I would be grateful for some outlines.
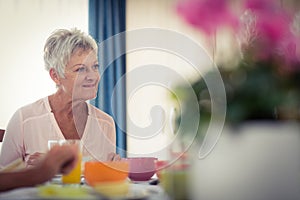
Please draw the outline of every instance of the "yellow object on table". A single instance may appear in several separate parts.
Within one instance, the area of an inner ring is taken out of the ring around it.
[[[83,187],[75,187],[71,185],[67,186],[63,185],[65,186],[59,185],[50,184],[48,185],[43,185],[38,187],[38,193],[40,197],[47,198],[59,198],[74,199],[72,198],[81,199],[86,199],[90,197],[91,197],[87,188]]]
[[[126,179],[126,181],[122,181],[106,182],[100,183],[95,185],[94,188],[95,191],[105,196],[110,197],[118,197],[125,196],[128,194],[129,190],[129,183]]]
[[[76,145],[78,148],[78,158],[76,166],[73,168],[69,174],[63,174],[62,179],[62,183],[67,184],[80,184],[81,180],[81,174],[82,156],[82,145],[81,140],[77,139],[69,139],[65,140],[49,140],[48,143],[48,147],[49,151],[53,146],[60,145],[58,146],[67,145]]]
[[[81,167],[82,155],[80,155],[79,154],[77,163],[76,165],[72,171],[68,174],[63,175],[62,178],[62,182],[66,184],[78,183],[78,185],[81,181]]]

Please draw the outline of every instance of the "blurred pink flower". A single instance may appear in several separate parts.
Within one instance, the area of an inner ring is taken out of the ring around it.
[[[229,26],[234,29],[237,29],[238,23],[238,18],[233,13],[227,3],[227,0],[187,0],[179,2],[177,9],[178,13],[184,17],[186,21],[196,27],[201,29],[203,31],[208,35],[212,35],[219,27],[224,26]]]
[[[284,62],[286,64],[286,68],[287,68],[292,71],[295,70],[299,70],[300,68],[299,64],[296,64],[300,62],[300,38],[295,36],[292,36],[288,38],[282,43],[282,47],[279,51],[279,55],[280,55],[285,59]]]
[[[246,8],[256,10],[262,10],[267,11],[267,10],[271,11],[275,9],[273,8],[277,6],[275,5],[279,3],[276,3],[276,1],[272,0],[245,0],[245,2],[244,3]]]
[[[288,63],[299,62],[299,58],[297,54],[299,53],[299,37],[295,36],[291,30],[291,25],[293,22],[293,16],[281,5],[279,0],[243,0],[239,1],[241,7],[233,10],[233,6],[236,1],[230,0],[183,0],[178,2],[177,10],[180,15],[189,23],[202,31],[209,36],[213,34],[221,27],[229,27],[239,38],[242,47],[252,48],[251,52],[256,59],[265,60],[280,55]],[[245,19],[237,13],[245,13],[246,10],[248,14]]]
[[[287,11],[282,8],[278,1],[270,0],[245,0],[244,8],[247,10],[251,10],[252,13],[254,13],[256,20],[256,27],[257,36],[255,44],[255,56],[259,59],[268,59],[273,56],[277,54],[283,56],[287,62],[291,62],[291,60],[295,54],[293,53],[296,43],[293,44],[293,40],[294,36],[291,31],[291,27],[292,19],[290,15]]]

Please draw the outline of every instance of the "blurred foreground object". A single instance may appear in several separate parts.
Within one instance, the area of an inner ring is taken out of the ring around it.
[[[215,60],[224,84],[226,95],[226,102],[217,102],[227,104],[225,123],[232,125],[238,125],[243,122],[261,120],[300,121],[300,115],[300,11],[300,4],[298,1],[260,0],[243,0],[239,1],[227,0],[185,0],[178,3],[178,13],[190,24],[201,31],[207,36],[209,40],[214,39],[213,47],[215,51],[218,47],[217,39],[218,35],[226,31],[230,33],[235,40],[235,45],[230,43],[231,51],[236,47],[239,54],[235,55],[236,63]],[[187,116],[192,110],[189,109],[190,97],[186,91],[191,87],[194,91],[198,101],[200,112],[200,130],[211,120],[212,106],[212,98],[205,81],[207,77],[214,76],[216,72],[211,70],[190,85],[178,85],[176,88],[176,95],[185,100],[181,106],[182,112],[180,118]],[[215,59],[214,54],[211,58]]]
[[[219,200],[280,200],[284,199],[293,200],[300,200],[300,158],[299,154],[300,150],[300,127],[298,123],[259,123],[255,122],[242,125],[237,129],[225,128],[216,146],[209,156],[202,160],[196,160],[191,167],[190,174],[192,199]]]
[[[209,154],[203,157],[198,154],[199,148],[192,154],[193,158],[189,175],[191,199],[198,199],[215,200],[220,199],[227,200],[261,200],[300,199],[300,130],[299,126],[300,112],[300,1],[285,0],[183,0],[178,2],[177,11],[188,23],[203,33],[211,43],[212,49],[212,59],[216,66],[190,84],[180,84],[176,86],[172,97],[175,102],[181,101],[177,123],[183,133],[180,135],[191,135],[190,125],[186,121],[191,122],[195,119],[190,117],[196,110],[191,106],[195,100],[199,107],[199,124],[197,144],[212,144]],[[234,63],[230,58],[218,60],[216,53],[219,49],[218,37],[225,33],[230,33],[232,40],[225,40],[230,42],[228,51],[238,52],[235,56]],[[222,77],[227,101],[212,97],[211,91],[216,91],[216,87],[208,88],[206,81],[216,76]],[[212,105],[226,105],[226,115],[225,122],[217,111]],[[219,137],[208,137],[208,130],[214,131],[215,126],[221,126]],[[212,122],[213,113],[217,120]],[[194,93],[190,94],[191,87]]]

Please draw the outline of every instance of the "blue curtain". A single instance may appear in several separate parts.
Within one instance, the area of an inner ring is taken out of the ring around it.
[[[112,37],[121,32],[125,32],[126,22],[125,24],[126,16],[125,18],[126,0],[89,0],[89,34],[99,43],[99,61],[101,77],[97,98],[91,101],[92,104],[114,117],[116,123],[117,153],[124,157],[126,156],[126,90],[126,84],[125,79],[120,78],[126,73],[126,64],[125,55],[121,53],[125,51],[125,37]],[[118,82],[118,87],[115,86]],[[113,98],[114,95],[117,98]]]

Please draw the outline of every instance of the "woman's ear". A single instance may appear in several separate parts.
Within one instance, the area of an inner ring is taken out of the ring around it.
[[[57,72],[54,68],[51,68],[49,72],[50,76],[52,79],[56,84],[58,87],[60,84],[60,78]]]

